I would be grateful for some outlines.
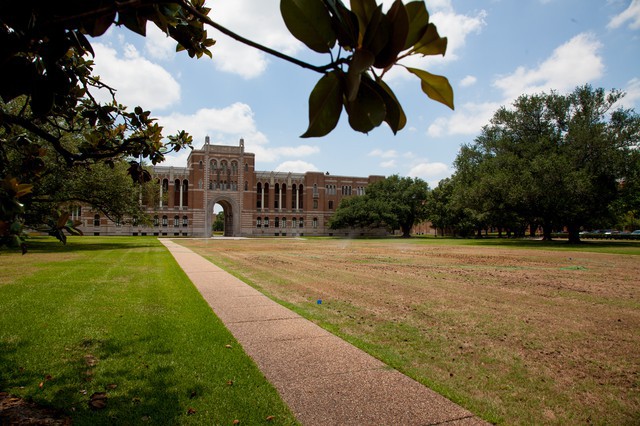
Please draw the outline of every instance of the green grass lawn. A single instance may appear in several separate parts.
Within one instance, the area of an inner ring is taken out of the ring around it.
[[[50,238],[31,239],[29,253],[23,256],[15,252],[0,251],[0,390],[61,411],[72,418],[74,424],[182,424],[231,425],[236,420],[245,425],[297,423],[276,392],[216,316],[166,250],[154,237],[75,237],[65,246]],[[92,394],[106,392],[106,408],[94,410],[88,405]]]

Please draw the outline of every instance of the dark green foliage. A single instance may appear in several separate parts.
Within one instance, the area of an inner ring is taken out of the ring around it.
[[[428,198],[429,188],[427,183],[418,178],[402,177],[394,175],[371,184],[366,188],[366,194],[343,199],[335,213],[330,220],[331,229],[366,227],[372,228],[379,227],[386,227],[392,230],[401,229],[403,237],[409,237],[413,225],[425,219],[427,212],[426,202]]]
[[[616,222],[613,212],[637,212],[637,205],[638,145],[640,141],[640,117],[633,111],[612,109],[623,94],[615,90],[607,95],[603,89],[581,86],[568,95],[550,94],[524,95],[517,99],[511,109],[500,108],[473,144],[463,146],[456,160],[457,171],[453,178],[453,206],[471,217],[475,229],[484,229],[490,226],[509,230],[522,235],[525,228],[542,226],[545,239],[550,239],[552,231],[567,228],[570,241],[577,242],[581,228],[603,227]]]

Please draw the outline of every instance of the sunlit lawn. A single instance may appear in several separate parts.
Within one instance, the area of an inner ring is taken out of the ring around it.
[[[231,425],[235,419],[244,424],[295,424],[295,420],[276,392],[218,319],[164,247],[155,238],[137,237],[82,237],[70,239],[67,247],[52,239],[38,239],[30,242],[30,251],[25,257],[15,252],[0,252],[0,390],[60,410],[79,425],[113,424],[176,424]],[[106,407],[92,410],[89,403],[93,393],[106,392]]]

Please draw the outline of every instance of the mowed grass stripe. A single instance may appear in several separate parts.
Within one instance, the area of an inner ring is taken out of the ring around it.
[[[296,424],[295,420],[276,392],[216,316],[166,250],[153,238],[127,238],[84,237],[72,239],[66,247],[51,239],[38,239],[32,243],[32,251],[25,256],[4,252],[0,256],[0,345],[0,390],[32,400],[39,404],[56,408],[71,416],[75,424],[231,424],[237,419],[243,424]],[[99,410],[89,409],[89,398],[95,392],[107,392],[107,406]]]

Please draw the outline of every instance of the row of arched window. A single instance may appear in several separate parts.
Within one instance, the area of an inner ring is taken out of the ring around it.
[[[188,206],[189,201],[188,192],[189,183],[187,179],[181,180],[176,178],[173,185],[173,192],[174,206],[178,207],[184,207]],[[169,199],[169,179],[163,179],[160,188],[160,197],[159,206],[162,207],[164,202],[165,196],[166,193],[166,199]]]
[[[209,164],[211,173],[219,174],[238,175],[238,162],[234,160],[229,161],[225,160],[220,160],[212,159]],[[246,162],[244,166],[244,171],[247,172],[248,170],[248,165]],[[203,169],[203,163],[201,160],[199,163],[199,169]]]
[[[304,186],[301,184],[295,184],[291,185],[290,192],[287,191],[287,185],[285,184],[276,183],[273,187],[273,200],[270,199],[270,184],[266,183],[258,182],[256,189],[256,208],[260,209],[264,208],[267,209],[272,208],[274,209],[287,208],[289,201],[291,209],[298,210],[304,208]]]
[[[287,224],[289,223],[289,227],[294,228],[304,228],[305,223],[303,217],[297,218],[293,216],[288,223],[286,217],[279,218],[278,216],[273,219],[273,228],[288,228]],[[261,228],[270,228],[270,217],[257,217],[256,222],[256,227]],[[314,217],[312,220],[312,227],[317,229],[318,225],[318,218]]]

